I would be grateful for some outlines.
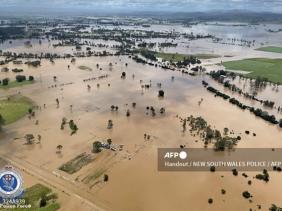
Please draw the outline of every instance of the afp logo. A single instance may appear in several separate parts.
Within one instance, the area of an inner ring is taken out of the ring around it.
[[[182,151],[180,152],[166,152],[164,156],[165,159],[172,159],[179,158],[183,160],[184,160],[186,159],[188,154],[186,153],[188,152]]]

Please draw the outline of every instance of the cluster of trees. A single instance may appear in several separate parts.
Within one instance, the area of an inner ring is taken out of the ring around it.
[[[157,61],[157,59],[155,55],[156,53],[152,51],[146,50],[142,50],[141,49],[140,54],[147,59],[151,60],[152,61]]]
[[[230,98],[231,97],[225,94],[210,86],[206,88],[208,89],[207,90],[215,94],[215,96],[219,96],[225,99],[226,100]]]
[[[241,77],[239,78],[243,78],[250,79],[245,76],[244,75],[233,72],[231,72],[223,70],[220,70],[216,71],[212,71],[210,72],[210,76],[214,79],[218,81],[219,81],[223,82],[219,79],[221,79],[221,75],[222,76],[230,77],[234,79],[237,76]],[[258,87],[264,86],[268,83],[270,82],[267,77],[262,77],[258,76],[255,80],[255,86]]]
[[[227,148],[228,149],[232,149],[235,144],[236,146],[236,144],[238,140],[237,138],[232,138],[234,137],[225,136],[227,137],[221,137],[217,138],[216,143],[215,141],[214,147],[216,151],[223,151]]]
[[[227,95],[210,86],[206,88],[208,89],[207,90],[211,92],[215,93],[215,96],[219,96],[226,100],[229,99],[229,102],[234,105],[235,105],[240,108],[244,110],[247,109],[252,113],[259,117],[260,117],[266,121],[267,121],[273,124],[278,124],[281,126],[279,122],[277,121],[275,116],[270,114],[266,111],[264,111],[261,109],[252,107],[245,105],[236,99],[234,98],[229,98],[231,97]],[[203,82],[202,81],[203,85],[208,84]]]
[[[69,122],[69,126],[72,132],[71,131],[71,135],[75,134],[77,132],[78,128],[76,124],[75,124],[73,120],[70,120]]]
[[[26,76],[22,75],[17,75],[16,78],[17,83],[18,82],[22,82],[27,80]],[[33,76],[29,76],[28,79],[30,81],[34,81],[34,77]]]
[[[146,64],[147,62],[143,59],[139,57],[136,55],[133,57],[132,58],[133,60],[138,63]]]
[[[163,42],[165,43],[160,43],[159,44],[158,43],[159,47],[163,48],[172,47],[177,47],[177,43],[167,42]]]
[[[256,179],[265,181],[266,182],[270,181],[269,180],[269,175],[267,170],[265,168],[262,173],[263,174],[258,174],[256,175]]]
[[[210,143],[212,143],[212,140],[215,140],[214,145],[214,149],[217,151],[223,151],[227,148],[228,149],[234,148],[232,147],[237,144],[238,140],[242,139],[239,137],[232,137],[228,136],[229,129],[225,127],[224,131],[223,136],[220,131],[216,129],[212,129],[212,127],[208,124],[206,120],[201,117],[193,117],[192,115],[187,118],[182,120],[183,131],[187,130],[186,129],[187,120],[191,129],[190,131],[194,131],[201,136],[204,142],[205,146],[206,146]]]
[[[3,64],[1,65],[7,64],[12,61],[19,58],[24,59],[24,58],[31,59],[49,59],[53,64],[54,60],[52,59],[58,59],[63,58],[63,59],[75,57],[81,57],[100,56],[108,56],[119,55],[122,53],[118,53],[118,52],[114,54],[106,51],[98,52],[91,51],[88,51],[84,52],[77,52],[72,55],[71,54],[67,54],[61,55],[54,53],[55,54],[48,53],[42,54],[44,53],[39,54],[25,53],[19,53],[19,54],[12,52],[6,52],[0,53],[0,57],[1,56],[7,57],[5,61],[0,61],[0,65]],[[40,61],[28,61],[24,63],[35,67],[40,66]]]
[[[8,85],[10,80],[8,79],[10,78],[6,78],[2,79],[2,83],[0,80],[0,84],[1,82],[3,86],[7,86]]]
[[[220,71],[213,71],[208,74],[213,78],[213,79],[222,84],[231,91],[234,92],[236,92],[241,95],[249,99],[254,100],[261,103],[265,106],[272,108],[274,107],[275,103],[275,102],[268,100],[263,100],[259,99],[252,94],[246,93],[241,89],[234,84],[232,84],[228,81],[224,80],[224,77],[230,77],[234,79],[236,76],[236,74],[232,72],[228,72],[223,70],[218,70]]]
[[[255,84],[257,87],[264,86],[269,82],[269,79],[265,77],[262,77],[258,76],[255,80]]]
[[[202,66],[195,66],[197,67],[192,67],[191,70],[195,72],[197,72],[205,70]]]
[[[181,36],[180,35],[180,34],[168,32],[160,32],[144,30],[136,30],[120,29],[114,28],[116,29],[109,29],[101,28],[97,29],[91,28],[91,32],[83,31],[83,33],[75,28],[76,27],[72,27],[67,30],[65,30],[58,28],[54,28],[50,30],[52,31],[44,33],[46,34],[46,35],[58,40],[73,39],[75,38],[80,39],[92,39],[113,40],[118,42],[125,41],[129,41],[135,45],[135,40],[139,41],[138,40],[154,38],[167,38],[174,39]],[[127,38],[131,38],[130,40]]]
[[[277,211],[282,210],[282,207],[278,207],[277,205],[273,204],[272,205],[269,209],[271,211]]]
[[[75,134],[77,132],[78,128],[76,124],[75,124],[73,120],[70,120],[68,123],[67,120],[64,116],[62,119],[61,126],[61,130],[64,130],[64,128],[67,123],[69,124],[69,128],[71,129],[71,135]]]
[[[190,65],[201,64],[201,61],[194,56],[187,56],[189,57],[184,57],[182,61],[175,62],[171,61],[169,61],[171,66],[181,68],[189,66],[190,68]],[[132,51],[133,54],[137,54],[140,53],[140,55],[149,60],[155,62],[157,61],[157,56],[156,58],[157,52],[148,50],[146,49],[142,49],[140,50],[136,50]],[[138,54],[131,58],[138,63],[148,64],[152,66],[159,66],[156,64],[154,64],[150,62],[148,62],[142,58],[138,57]],[[197,72],[202,70],[203,69],[202,66],[197,66],[195,67],[194,67],[190,70]],[[165,69],[172,69],[172,68],[163,64],[161,67]]]
[[[15,68],[11,70],[13,71],[12,72],[16,73],[23,72],[23,69]]]
[[[54,193],[46,195],[46,193],[43,193],[41,196],[39,203],[39,207],[43,209],[45,208],[49,201],[51,201],[57,199],[58,197],[56,193]]]
[[[32,76],[28,76],[28,79],[26,76],[22,75],[17,75],[15,78],[18,83],[19,81],[19,83],[27,80],[30,81],[34,81],[34,77]],[[8,78],[4,78],[3,80],[2,78],[2,82],[0,79],[0,84],[2,84],[2,86],[7,86],[9,85],[10,79]]]
[[[192,64],[193,65],[197,64],[201,64],[201,61],[194,56],[188,56],[190,57],[186,57],[182,60],[184,61],[178,61],[176,64],[177,68],[178,67],[188,66]]]
[[[152,106],[147,106],[146,109],[147,110],[146,115],[150,114],[148,113],[151,112],[151,114],[153,117],[156,116],[156,109]],[[159,114],[164,114],[165,112],[165,108],[163,107],[161,107],[159,111],[161,113]]]
[[[107,139],[106,142],[107,143],[103,143],[99,141],[95,141],[92,146],[92,152],[94,153],[98,153],[102,151],[102,149],[111,149],[112,141],[111,139]]]
[[[23,69],[15,68],[11,70],[13,71],[12,72],[16,73],[23,72]],[[5,67],[4,66],[1,70],[1,72],[9,72],[9,68]]]
[[[275,102],[269,100],[265,100],[264,102],[263,100],[263,105],[268,107],[273,108],[275,104]]]
[[[34,143],[35,139],[34,135],[32,134],[26,134],[24,138],[25,138],[26,142],[26,144],[30,145]]]
[[[234,98],[232,98],[228,101],[232,104],[235,105],[244,110],[248,107],[247,106],[243,104],[236,99]]]
[[[143,43],[139,43],[137,46],[141,48],[152,48],[156,46],[156,43],[151,43],[141,42]]]
[[[98,153],[102,151],[102,143],[100,141],[96,141],[93,143],[92,152],[94,153]]]
[[[252,107],[251,106],[250,111],[253,113],[257,116],[260,117],[266,121],[267,121],[273,124],[278,124],[278,121],[277,121],[275,116],[274,115],[270,115],[267,111],[263,111],[263,110],[258,108],[256,109]]]
[[[215,38],[215,37],[209,34],[207,35],[196,34],[196,36],[192,31],[191,33],[187,33],[183,34],[183,37],[191,40],[201,39],[214,38]]]
[[[120,107],[113,105],[111,105],[110,109],[111,107],[111,111],[118,111],[118,108]]]
[[[226,76],[228,74],[227,71],[221,70],[217,70],[219,71],[211,71],[209,74],[214,80],[219,81],[221,76]],[[230,72],[232,75],[233,77],[233,73],[234,74],[236,73]]]
[[[35,67],[37,67],[41,65],[41,61],[40,60],[36,60],[34,61],[29,61],[25,62],[25,64]]]
[[[34,53],[24,53],[6,52],[2,52],[1,54],[0,52],[0,56],[6,57],[6,60],[3,62],[1,63],[0,61],[0,64],[6,64],[11,61],[15,62],[16,59],[48,59],[53,60],[51,59],[65,58],[63,59],[72,57],[72,55],[70,54],[64,54],[64,56],[59,55],[55,53],[54,54],[48,53],[42,53],[38,54]],[[30,63],[31,65],[33,64],[31,63]],[[28,64],[27,62],[26,64]]]
[[[149,107],[148,105],[146,108],[146,110],[151,112],[151,114],[153,117],[156,116],[156,112],[154,107],[152,106]],[[147,113],[148,115],[148,112]]]

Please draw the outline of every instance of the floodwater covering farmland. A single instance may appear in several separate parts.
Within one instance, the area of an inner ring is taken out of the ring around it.
[[[228,171],[217,171],[217,167],[212,166],[204,171],[158,171],[158,148],[187,149],[189,159],[189,148],[214,149],[215,153],[224,152],[228,153],[241,148],[257,148],[274,150],[282,147],[282,53],[276,52],[282,49],[281,30],[282,26],[273,13],[272,21],[250,21],[202,20],[200,16],[188,20],[176,17],[168,20],[162,17],[119,17],[73,16],[56,18],[51,15],[44,18],[37,16],[33,18],[0,16],[0,82],[0,147],[1,167],[12,166],[23,176],[23,188],[35,193],[33,199],[28,192],[22,196],[34,211],[46,208],[50,210],[163,210],[277,210],[282,206],[280,197],[282,176],[280,163],[267,170],[263,167],[258,171],[237,171],[235,166]],[[35,194],[40,183],[48,195]]]

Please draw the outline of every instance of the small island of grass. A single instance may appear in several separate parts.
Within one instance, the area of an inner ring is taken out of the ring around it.
[[[26,81],[20,82],[16,81],[12,81],[7,85],[2,85],[1,83],[0,88],[2,89],[6,89],[18,87],[26,85],[32,84],[35,82],[33,81]]]
[[[25,211],[55,211],[59,209],[60,207],[59,203],[57,202],[57,198],[58,198],[57,194],[53,193],[51,189],[47,187],[40,184],[36,184],[36,185],[26,189],[23,196],[23,199],[25,199],[26,205],[30,205],[32,207],[28,208],[19,208],[9,209],[12,211],[20,211],[18,210]],[[0,210],[4,210],[5,209],[0,209]]]
[[[14,81],[10,81],[10,79],[9,78],[5,78],[1,80],[0,81],[0,88],[5,89],[7,89],[21,86],[31,84],[35,83],[34,82],[34,77],[32,76],[27,77],[23,75],[18,75],[16,76]]]
[[[0,114],[4,121],[5,126],[6,125],[14,122],[26,115],[32,107],[33,104],[31,100],[27,98],[20,95],[14,95],[16,96],[12,96],[5,98],[7,99],[1,99],[0,102]]]
[[[256,49],[256,50],[268,52],[278,53],[282,53],[282,47],[272,46],[265,46],[267,47],[263,47]]]
[[[170,53],[156,53],[156,57],[160,58],[167,61],[177,62],[180,61],[184,61],[184,59],[188,57],[193,56],[199,59],[209,59],[221,57],[219,55],[211,54],[198,54],[190,55],[186,54]]]

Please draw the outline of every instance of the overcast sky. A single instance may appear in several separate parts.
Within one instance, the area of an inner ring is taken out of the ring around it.
[[[49,11],[56,10],[63,8],[66,10],[95,11],[132,11],[170,11],[175,12],[179,11],[184,12],[205,11],[212,10],[228,10],[233,9],[259,11],[282,13],[282,0],[0,0],[0,11],[8,11],[29,10],[34,13],[35,9]]]

